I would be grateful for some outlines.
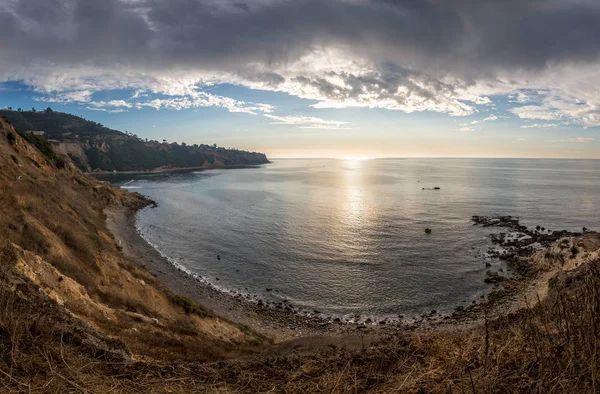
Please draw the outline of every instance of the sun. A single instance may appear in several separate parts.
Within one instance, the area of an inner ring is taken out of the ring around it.
[[[372,159],[371,157],[361,156],[351,156],[347,157],[344,157],[343,160],[348,161],[363,161]]]

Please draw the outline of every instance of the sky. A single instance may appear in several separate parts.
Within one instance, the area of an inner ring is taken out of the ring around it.
[[[600,158],[600,2],[593,0],[309,0],[0,0],[0,107],[46,109],[69,112],[145,138],[192,143],[207,143],[267,153],[270,158],[295,157],[517,157]]]

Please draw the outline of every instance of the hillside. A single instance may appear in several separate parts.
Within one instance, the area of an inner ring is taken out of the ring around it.
[[[51,141],[56,152],[69,156],[78,167],[86,172],[99,171],[145,171],[168,168],[208,168],[255,165],[268,163],[266,156],[260,153],[221,148],[214,145],[191,145],[144,140],[132,135],[108,128],[98,123],[65,113],[56,112],[49,109],[45,111],[22,111],[0,110],[0,116],[5,117],[21,134],[30,131],[44,131],[43,137]]]
[[[247,326],[222,319],[200,305],[165,288],[143,265],[124,256],[120,243],[106,226],[107,210],[136,209],[153,204],[141,196],[98,181],[77,169],[68,157],[50,153],[41,141],[24,139],[6,121],[0,118],[0,392],[179,393],[213,392],[332,393],[376,392],[437,393],[539,392],[594,393],[599,391],[600,335],[600,237],[595,232],[560,239],[548,248],[523,258],[514,268],[531,283],[538,283],[527,296],[516,292],[514,312],[491,317],[484,308],[474,323],[466,325],[449,323],[430,330],[397,329],[378,336],[369,332],[372,327],[361,326],[353,337],[324,335],[301,338],[276,345]]]
[[[6,381],[6,376],[30,376],[27,384],[36,387],[35,376],[41,376],[48,384],[42,392],[54,391],[61,392],[61,387],[73,387],[66,383],[79,367],[100,362],[130,362],[134,360],[187,360],[208,361],[226,358],[233,354],[246,354],[266,342],[265,338],[242,326],[223,320],[190,300],[170,292],[142,267],[124,257],[119,246],[106,226],[105,208],[139,208],[152,203],[139,195],[122,191],[84,174],[64,156],[48,157],[26,141],[4,120],[0,117],[0,374],[0,391],[5,392],[8,386],[19,391],[18,378]],[[68,363],[57,366],[60,359],[67,359]]]

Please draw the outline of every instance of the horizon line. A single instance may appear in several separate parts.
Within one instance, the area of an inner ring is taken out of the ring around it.
[[[600,160],[600,158],[561,157],[504,157],[482,156],[477,157],[469,156],[396,156],[374,157],[326,157],[328,156],[320,157],[268,157],[269,160],[322,160],[326,159],[331,160],[340,160],[349,161],[351,160],[360,161],[394,159],[500,159],[504,160],[509,159],[538,160]]]

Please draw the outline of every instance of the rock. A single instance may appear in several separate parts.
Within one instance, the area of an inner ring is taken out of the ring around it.
[[[426,234],[431,234],[432,232],[433,231],[429,228],[426,228],[425,231]]]

